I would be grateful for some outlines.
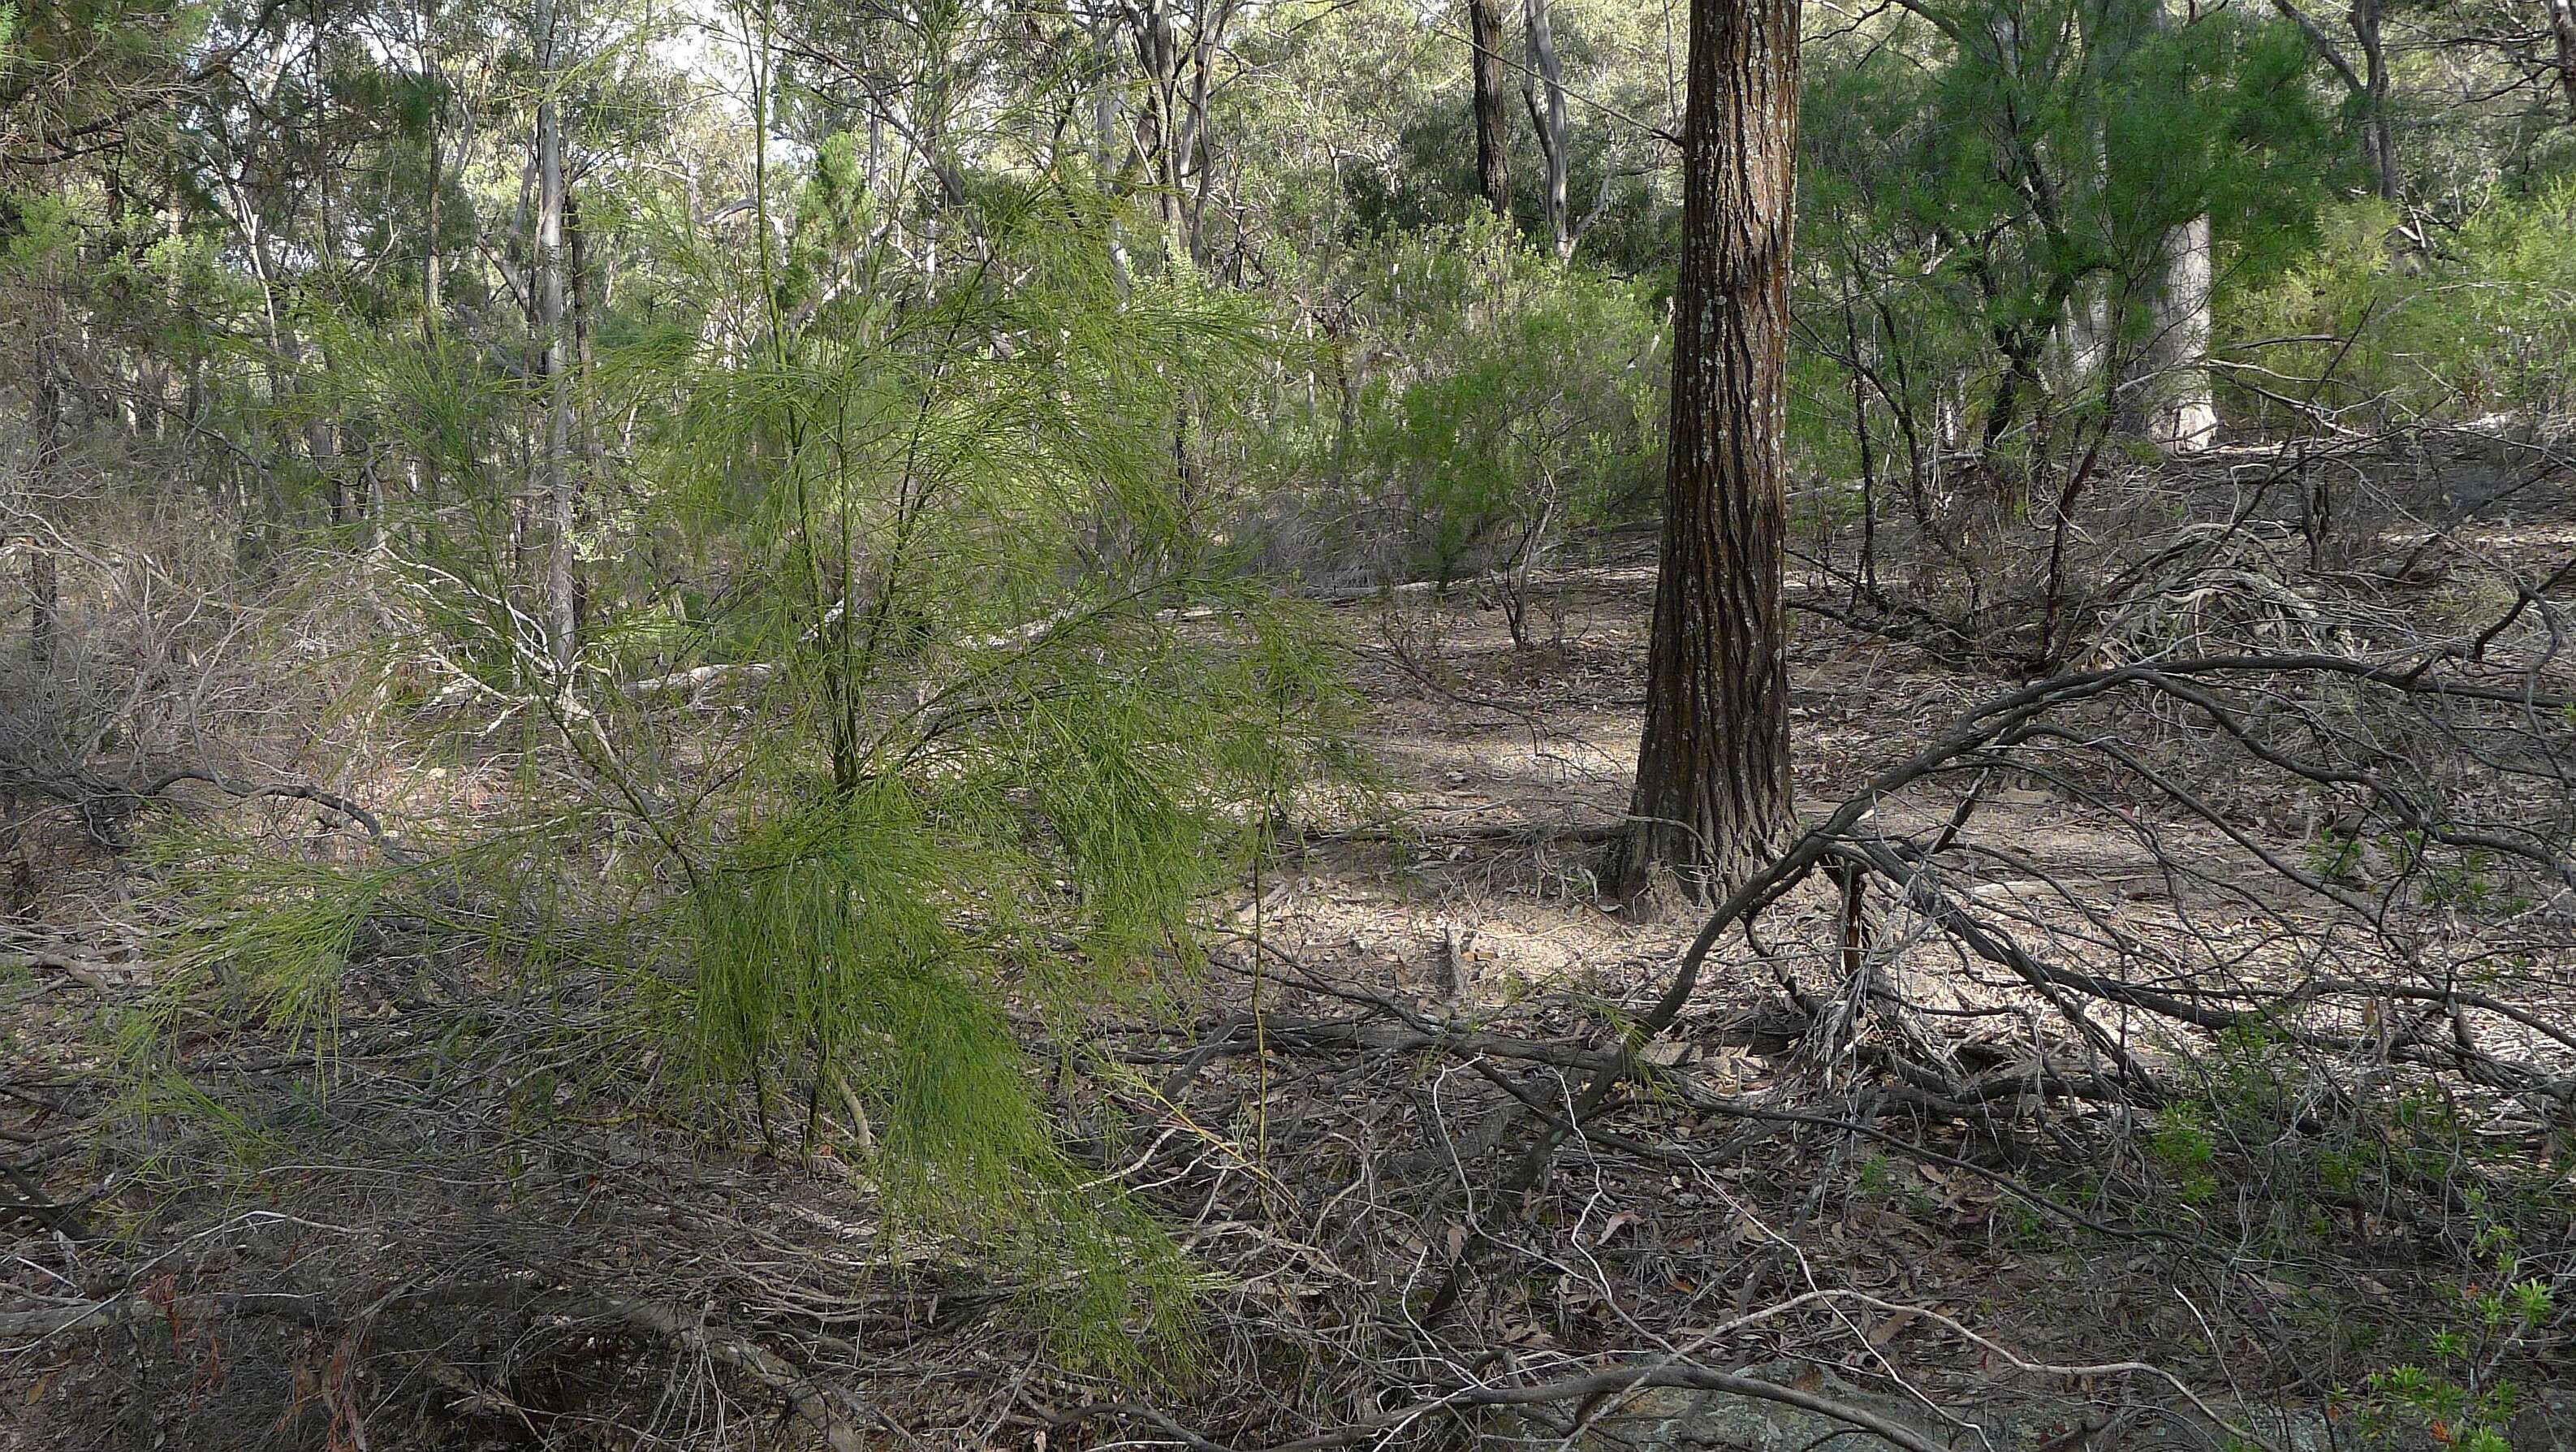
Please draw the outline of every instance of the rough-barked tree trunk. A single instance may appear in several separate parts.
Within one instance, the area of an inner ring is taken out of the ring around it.
[[[2572,120],[2576,118],[2576,0],[2544,0],[2555,42],[2557,68]]]
[[[1571,222],[1568,213],[1569,141],[1567,101],[1561,61],[1553,36],[1550,0],[1524,0],[1528,66],[1524,79],[1524,98],[1541,145],[1544,164],[1543,223],[1555,254],[1563,261],[1572,251]]]
[[[1508,117],[1505,95],[1504,35],[1498,0],[1468,0],[1472,55],[1473,100],[1479,190],[1498,215],[1507,219],[1511,216],[1508,152]]]
[[[1760,863],[1791,828],[1784,587],[1787,290],[1794,202],[1798,0],[1694,0],[1690,18],[1684,146],[1684,231],[1675,302],[1675,353],[1664,527],[1651,639],[1645,723],[1628,833],[1614,848],[1607,877],[1619,893],[1633,897],[1667,866],[1695,897],[1734,884]]]

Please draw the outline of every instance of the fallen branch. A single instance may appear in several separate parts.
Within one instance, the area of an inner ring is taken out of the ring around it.
[[[791,1412],[812,1427],[835,1452],[862,1452],[867,1443],[840,1404],[860,1405],[855,1397],[823,1386],[742,1332],[709,1326],[697,1311],[666,1302],[554,1290],[532,1275],[429,1287],[388,1296],[354,1314],[324,1295],[277,1292],[220,1293],[159,1300],[141,1293],[58,1307],[0,1313],[0,1338],[34,1337],[38,1343],[77,1332],[95,1333],[160,1322],[183,1325],[229,1317],[256,1316],[330,1332],[395,1315],[475,1305],[509,1306],[556,1300],[549,1313],[561,1328],[608,1323],[672,1343],[740,1373],[781,1397]]]
[[[1431,1417],[1459,1410],[1572,1402],[1588,1406],[1648,1388],[1676,1388],[1723,1393],[1788,1406],[1843,1423],[1910,1452],[1947,1452],[1923,1432],[1870,1410],[1787,1385],[1682,1363],[1616,1367],[1582,1376],[1526,1386],[1484,1384],[1466,1387],[1325,1433],[1270,1446],[1261,1452],[1323,1452],[1399,1434]],[[1123,1403],[1089,1405],[1053,1417],[1056,1426],[1112,1416],[1146,1421],[1202,1452],[1234,1452],[1229,1446],[1193,1432],[1154,1409]]]

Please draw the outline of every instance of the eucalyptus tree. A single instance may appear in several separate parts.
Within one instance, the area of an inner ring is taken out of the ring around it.
[[[1467,0],[1470,49],[1472,108],[1475,130],[1478,191],[1499,216],[1511,217],[1510,132],[1505,80],[1507,47],[1498,0]]]
[[[1694,896],[1727,889],[1758,868],[1793,825],[1787,707],[1787,627],[1784,581],[1790,251],[1794,219],[1800,5],[1797,0],[1694,0],[1690,15],[1683,148],[1683,247],[1673,308],[1675,339],[1662,542],[1649,653],[1645,723],[1626,834],[1614,849],[1607,877],[1622,893],[1635,894],[1659,868],[1671,868]]]
[[[2402,181],[2395,140],[2391,78],[2385,30],[2386,6],[2383,0],[2354,0],[2343,16],[2350,43],[2338,40],[2319,16],[2296,0],[2272,0],[2273,8],[2296,25],[2347,90],[2360,113],[2365,154],[2375,192],[2384,200],[2395,202],[2400,196]]]
[[[2350,161],[2318,99],[2308,41],[2287,22],[2263,12],[2203,10],[2196,20],[2167,15],[2158,0],[1912,0],[1900,21],[1847,32],[1817,47],[1808,84],[1848,124],[1810,138],[1807,219],[1837,275],[1818,280],[1831,308],[1850,301],[1866,410],[1885,414],[1909,461],[1910,488],[1933,503],[1949,456],[1963,455],[1991,501],[2009,513],[2081,448],[2082,431],[2109,423],[2174,448],[2210,437],[2216,286],[2250,283],[2295,258]]]
[[[2576,121],[2576,0],[2543,0],[2553,45],[2557,73],[2572,121]]]
[[[1214,142],[1208,131],[1211,100],[1219,81],[1227,35],[1242,10],[1241,0],[1130,0],[1123,5],[1132,29],[1147,102],[1144,126],[1140,128],[1139,156],[1148,166],[1166,231],[1194,262],[1206,258],[1205,217],[1215,177]]]
[[[1543,227],[1550,246],[1561,260],[1570,255],[1574,243],[1568,206],[1569,158],[1569,120],[1563,65],[1555,42],[1551,0],[1524,0],[1527,62],[1524,74],[1524,97],[1542,153],[1544,172],[1541,194]]]

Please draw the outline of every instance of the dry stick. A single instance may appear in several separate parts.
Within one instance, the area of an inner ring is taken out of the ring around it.
[[[1560,1132],[1571,1134],[1575,1128],[1552,1104],[1541,1107],[1527,1091],[1472,1061],[1484,1055],[1601,1072],[1616,1066],[1615,1056],[1462,1028],[1455,1021],[1422,1014],[1386,995],[1325,982],[1274,944],[1264,944],[1265,952],[1297,969],[1307,990],[1370,1007],[1402,1021],[1409,1032],[1367,1035],[1355,1021],[1304,1021],[1272,1027],[1271,1044],[1290,1048],[1348,1047],[1391,1051],[1446,1050],[1470,1056],[1469,1064]],[[1860,1134],[1875,1139],[1904,1154],[1983,1178],[2035,1208],[2079,1227],[2114,1238],[2180,1240],[2170,1232],[2125,1227],[2098,1221],[2020,1184],[2005,1172],[1935,1151],[1863,1121],[1777,1109],[1701,1090],[1676,1073],[1670,1083],[1694,1109],[1753,1121],[1810,1126]],[[1192,1072],[1214,1053],[1248,1052],[1248,1041],[1236,1037],[1240,1024],[1188,1056],[1170,1053],[1150,1062],[1181,1061],[1183,1070]],[[2018,1078],[2001,1085],[1943,1086],[1956,1095],[1991,1098],[2031,1082]],[[1650,1158],[1674,1158],[1674,1152],[1619,1137],[1601,1136],[1603,1144]],[[2073,1090],[2081,1083],[2053,1075],[2050,1081]]]
[[[1683,1084],[1683,1100],[1696,1110],[1751,1120],[1802,1125],[1862,1135],[1916,1159],[1977,1176],[2036,1209],[2058,1217],[2080,1228],[2117,1239],[2183,1241],[2184,1236],[2160,1229],[2127,1227],[2094,1220],[2055,1200],[2027,1188],[2005,1172],[1925,1147],[1864,1121],[1753,1105],[1732,1097],[1707,1094]],[[2016,1090],[2028,1080],[2008,1081]]]
[[[1916,911],[1945,928],[1981,958],[2012,970],[2119,1066],[2121,1076],[2153,1104],[2168,1097],[2149,1070],[2059,990],[2072,987],[2112,1001],[2167,1014],[2205,1028],[2227,1028],[2242,1022],[2246,1015],[2237,1011],[2206,1009],[2169,995],[2142,989],[2098,975],[2057,968],[2039,961],[2006,935],[1991,932],[1882,842],[1862,843],[1856,850],[1897,888]]]
[[[1561,1068],[1598,1069],[1610,1062],[1608,1055],[1457,1027],[1445,1020],[1423,1019],[1428,1026],[1407,1031],[1366,1029],[1362,1019],[1263,1019],[1260,1027],[1273,1050],[1292,1053],[1340,1049],[1392,1053],[1439,1049],[1458,1053],[1529,1061]],[[1186,1052],[1177,1050],[1121,1053],[1119,1059],[1132,1064],[1175,1064],[1177,1068],[1162,1090],[1165,1097],[1175,1097],[1207,1062],[1215,1057],[1251,1054],[1258,1040],[1242,1033],[1254,1026],[1250,1018],[1237,1018],[1217,1038]]]
[[[578,1299],[570,1315],[576,1319],[614,1322],[661,1337],[727,1365],[761,1383],[784,1400],[790,1410],[813,1427],[835,1452],[861,1452],[868,1444],[816,1381],[740,1332],[708,1330],[699,1314],[669,1303],[586,1295]]]
[[[1935,1308],[1888,1301],[1861,1291],[1846,1288],[1818,1287],[1737,1317],[1694,1334],[1682,1354],[1696,1351],[1720,1339],[1815,1302],[1854,1301],[1894,1317],[1919,1318],[1944,1326],[1968,1342],[2003,1358],[2019,1370],[2066,1378],[2089,1378],[2113,1375],[2138,1374],[2160,1379],[2221,1429],[2261,1447],[2260,1440],[2223,1418],[2178,1377],[2152,1363],[2135,1360],[2087,1364],[2035,1363]]]
[[[2454,1012],[2463,1007],[2494,1013],[2576,1050],[2576,1033],[2523,1008],[2490,995],[2449,986],[2431,988],[2407,984],[2366,980],[2314,979],[2297,986],[2285,998],[2284,1003],[2303,997],[2382,997],[2434,1003]]]
[[[2405,580],[2423,557],[2439,545],[2454,542],[2453,531],[2500,505],[2511,501],[2539,484],[2547,482],[2571,467],[2570,461],[2563,458],[2551,458],[2529,477],[2500,491],[2463,512],[2447,525],[2433,530],[2387,577],[2396,580]]]
[[[137,1292],[105,1300],[27,1311],[0,1313],[0,1336],[50,1338],[75,1331],[111,1329],[176,1316],[183,1322],[209,1319],[218,1315],[255,1315],[286,1320],[317,1329],[329,1327],[339,1320],[329,1302],[318,1293],[246,1292],[189,1296],[163,1304]],[[475,1304],[507,1304],[538,1292],[534,1277],[512,1277],[498,1280],[452,1284],[401,1294],[375,1308],[407,1311]]]
[[[143,799],[153,798],[181,781],[201,781],[237,798],[277,798],[309,801],[353,819],[367,832],[381,853],[394,862],[407,864],[417,860],[415,855],[392,841],[373,812],[347,797],[304,783],[253,783],[236,780],[207,769],[189,768],[166,772],[141,787],[111,789],[116,793]]]
[[[23,1198],[15,1201],[0,1200],[0,1217],[24,1216],[72,1240],[83,1241],[97,1238],[81,1216],[79,1207],[49,1199],[41,1187],[15,1165],[0,1163],[0,1173]]]
[[[1586,1130],[1587,1139],[1638,1158],[1704,1172],[1710,1161],[1731,1158],[1742,1146],[1720,1146],[1716,1152],[1704,1155],[1596,1130]],[[1498,1088],[1543,1121],[1560,1128],[1567,1127],[1563,1116],[1557,1112],[1552,1103],[1518,1084],[1479,1056],[1464,1060],[1465,1066]]]
[[[2354,785],[2366,789],[2409,827],[2422,832],[2427,839],[2456,847],[2480,848],[2517,858],[2555,874],[2562,882],[2576,886],[2576,867],[2557,855],[2487,833],[2459,831],[2441,826],[2424,808],[2368,773],[2302,762],[2262,742],[2208,693],[2152,673],[2145,678],[2156,688],[2205,712],[2216,726],[2236,740],[2250,755],[2283,771],[2323,785]],[[2565,701],[2551,699],[2548,708],[2563,708]]]
[[[2546,595],[2576,576],[2576,557],[2571,557],[2538,586],[2529,588],[2516,581],[2517,600],[2507,613],[2485,629],[2473,642],[2467,653],[2472,661],[2482,661],[2486,647],[2521,617],[2531,605],[2544,604]]]
[[[2065,987],[2216,1033],[2259,1020],[2300,1043],[2339,1050],[2356,1046],[2350,1038],[2287,1028],[2267,1015],[2301,997],[2325,992],[2319,984],[2302,985],[2264,1004],[2239,1007],[2204,1006],[2187,998],[2093,973],[2056,967],[2034,957],[2007,936],[1991,931],[1907,865],[1914,855],[1882,842],[1860,846],[1880,871],[1902,887],[1914,909],[1946,928],[1977,955],[2014,972],[2121,1063],[2122,1078],[2134,1080],[2153,1101],[2167,1095],[2152,1076],[2056,990]],[[2562,1098],[2576,1092],[2576,1081],[2557,1079],[2464,1045],[2442,1056],[2473,1078],[2510,1092],[2534,1092]],[[2527,1018],[2481,996],[2478,1003],[2454,990],[2411,990],[2402,986],[2338,985],[2398,997],[2428,1000],[2447,1006],[2455,1016],[2464,1007],[2494,1008],[2518,1020]],[[2244,844],[2284,874],[2344,901],[2338,890],[2319,884],[2247,840]],[[2122,759],[2211,821],[2219,816],[2124,755]],[[2534,1023],[2552,1037],[2567,1041],[2566,1032]]]
[[[1528,1386],[1485,1385],[1466,1387],[1330,1432],[1273,1445],[1260,1452],[1321,1452],[1399,1434],[1428,1418],[1456,1410],[1566,1402],[1589,1403],[1643,1389],[1665,1387],[1711,1391],[1790,1406],[1846,1424],[1911,1452],[1946,1452],[1922,1432],[1875,1412],[1782,1384],[1687,1365],[1620,1366],[1582,1376]],[[1234,1452],[1229,1446],[1196,1434],[1157,1410],[1131,1403],[1084,1406],[1055,1416],[1058,1426],[1088,1417],[1121,1416],[1146,1421],[1201,1452]]]
[[[2091,974],[2073,973],[2036,961],[2008,939],[1987,932],[1952,901],[1929,887],[1899,859],[1927,857],[1879,842],[1863,848],[1892,879],[1904,881],[1918,909],[1950,929],[1980,955],[2014,970],[2099,1041],[2100,1036],[2074,1007],[2059,1000],[2051,985],[2062,985],[2216,1031],[2244,1021],[2265,1010],[2203,1008],[2179,998]],[[2150,672],[2141,683],[2193,704],[2256,758],[2306,779],[2364,786],[2432,839],[2513,853],[2568,878],[2570,868],[2555,856],[2485,834],[2457,832],[2439,827],[2421,809],[2367,774],[2297,761],[2257,741],[2213,695]],[[2369,903],[2291,864],[2249,837],[2208,803],[2118,746],[2080,738],[2057,727],[2041,725],[2022,733],[2019,739],[2057,738],[2107,755],[2219,829],[2274,871],[2370,920],[2378,920]],[[2564,1043],[2576,1043],[2566,1031],[2489,997],[2442,990],[2338,982],[2301,985],[2272,1006],[2331,991],[2381,991],[2387,996],[2430,1000],[2446,1006],[2456,1018],[2465,1006],[2494,1010]],[[2451,1057],[2465,1071],[2500,1088],[2564,1095],[2570,1085],[2476,1050],[2463,1031]],[[2298,1037],[2340,1047],[2350,1046],[2303,1033]]]
[[[2038,654],[2042,660],[2054,660],[2059,648],[2059,628],[2063,615],[2065,588],[2064,550],[2075,503],[2093,472],[2110,429],[2107,423],[2091,444],[2058,498],[2050,548],[2045,611]]]
[[[1634,1052],[1669,1027],[1693,998],[1705,960],[1723,935],[1787,892],[1825,859],[1835,842],[1874,811],[1877,801],[1935,770],[1951,758],[1983,746],[2049,706],[2106,692],[2131,676],[2129,667],[2039,682],[1979,707],[1947,738],[1872,782],[1730,895],[1709,917],[1682,957],[1663,996],[1624,1033],[1613,1061],[1597,1072],[1576,1099],[1566,1120],[1543,1131],[1505,1182],[1499,1204],[1535,1186],[1568,1134],[1576,1134],[1634,1068]],[[1473,1270],[1478,1241],[1471,1238],[1454,1257],[1419,1318],[1425,1326],[1435,1324],[1453,1308]]]
[[[1546,1127],[1505,1182],[1495,1203],[1505,1203],[1536,1185],[1568,1135],[1577,1134],[1635,1068],[1635,1051],[1670,1027],[1694,996],[1707,957],[1725,932],[1757,915],[1821,864],[1884,799],[1960,757],[2007,739],[2051,711],[2143,682],[2180,696],[2177,679],[2307,671],[2342,676],[2408,694],[2555,709],[2569,705],[2569,699],[2431,678],[2422,665],[2408,672],[2324,653],[2261,655],[2248,653],[2069,673],[2039,681],[1980,703],[1948,736],[1871,782],[1739,887],[1709,917],[1678,963],[1663,996],[1624,1032],[1613,1058],[1585,1086],[1563,1122]],[[2067,974],[2056,981],[2209,1027],[2227,1027],[2241,1017],[2086,974]],[[1453,1310],[1473,1270],[1482,1238],[1470,1237],[1448,1266],[1418,1318],[1427,1328]],[[1989,948],[2018,956],[1994,959],[2023,973],[2061,974],[1982,934],[1981,956]],[[1908,875],[1901,867],[1889,874],[1901,887]]]

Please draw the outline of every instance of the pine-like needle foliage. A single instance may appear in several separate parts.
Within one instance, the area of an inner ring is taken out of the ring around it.
[[[1073,1055],[1101,1007],[1147,1005],[1195,961],[1191,908],[1269,844],[1294,794],[1348,776],[1338,670],[1321,623],[1232,574],[1184,465],[1185,395],[1230,387],[1265,347],[1258,318],[1189,284],[1132,277],[1115,256],[1098,202],[1049,187],[982,198],[958,219],[967,255],[932,288],[884,286],[864,245],[866,200],[826,151],[791,207],[712,234],[646,194],[592,224],[654,231],[660,296],[604,336],[581,411],[626,419],[625,455],[587,478],[589,620],[570,676],[554,669],[501,508],[472,491],[476,458],[442,460],[452,491],[390,550],[419,627],[385,662],[472,750],[513,722],[527,753],[508,820],[461,835],[409,874],[343,875],[348,901],[480,899],[472,915],[523,973],[573,963],[611,981],[703,1103],[746,1105],[775,1147],[828,1145],[883,1195],[890,1223],[1015,1252],[1025,1284],[1100,1356],[1185,1339],[1188,1273],[1147,1217],[1068,1155],[1021,1045],[1035,1035]],[[193,960],[250,962],[260,1008],[321,1005],[347,942],[302,868],[296,881],[225,875],[221,892],[294,926],[292,962],[251,962],[258,912],[215,917]],[[340,383],[422,448],[469,444],[481,417],[461,354],[388,347],[378,361],[348,332]]]

